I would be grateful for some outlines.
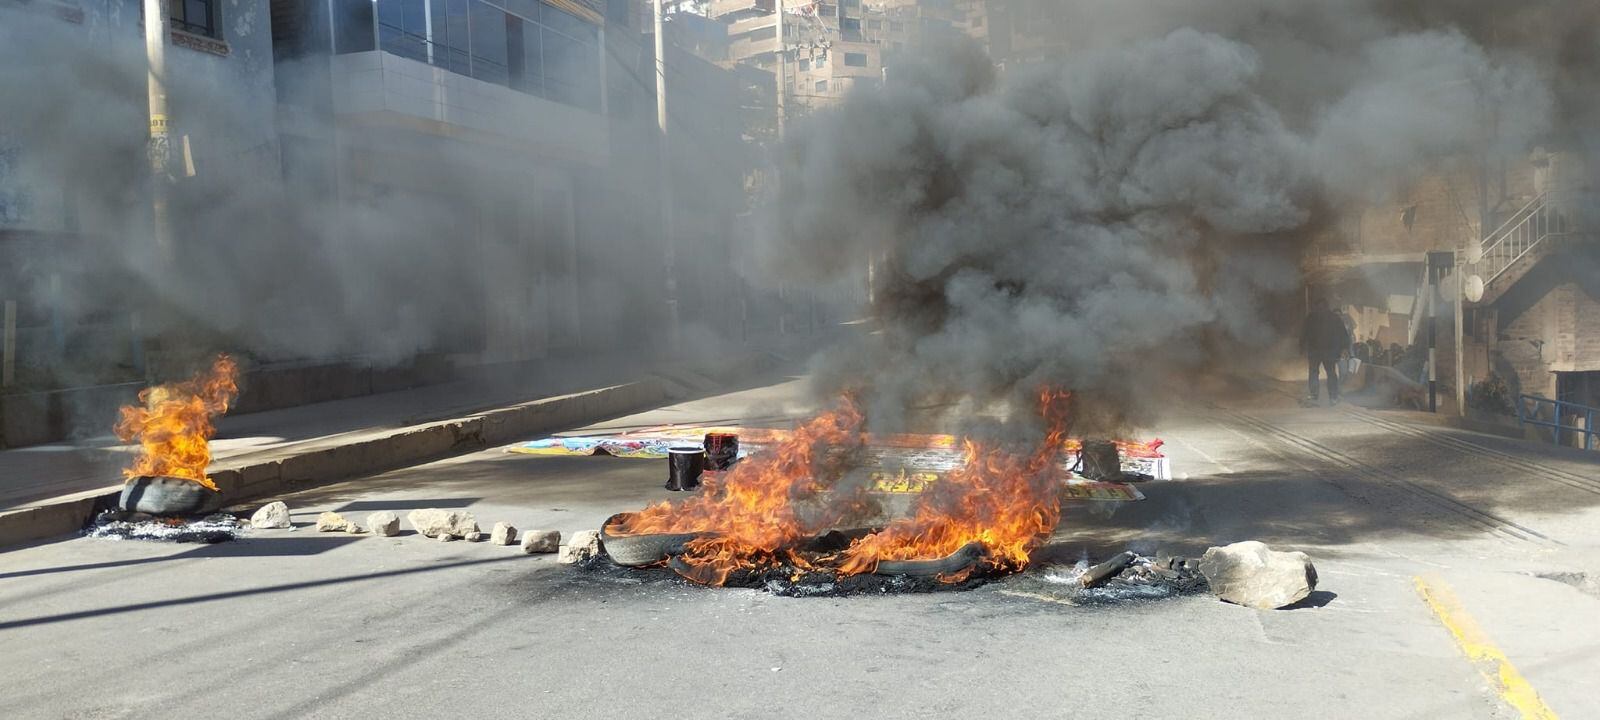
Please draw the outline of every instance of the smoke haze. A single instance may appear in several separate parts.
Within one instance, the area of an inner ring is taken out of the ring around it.
[[[930,49],[915,61],[890,68],[883,91],[861,91],[793,133],[775,228],[762,247],[767,270],[822,283],[876,258],[879,333],[864,342],[819,358],[817,386],[824,394],[866,385],[874,424],[904,425],[906,408],[965,398],[980,404],[1026,398],[1044,383],[1077,390],[1081,430],[1114,432],[1148,424],[1201,370],[1248,366],[1282,338],[1301,313],[1299,255],[1309,237],[1348,204],[1386,199],[1454,153],[1525,153],[1533,142],[1582,127],[1587,98],[1554,90],[1556,78],[1573,75],[1550,55],[1513,42],[1487,46],[1466,32],[1494,3],[1455,3],[1458,12],[1387,10],[1391,3],[1167,2],[1059,2],[1059,27],[1069,52],[1058,59],[1000,69],[971,44]],[[1547,15],[1595,14],[1549,3]],[[1494,133],[1484,118],[1494,108]]]

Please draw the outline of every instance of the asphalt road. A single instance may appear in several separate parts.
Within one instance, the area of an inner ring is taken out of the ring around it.
[[[291,495],[298,531],[259,531],[240,541],[205,547],[78,538],[0,554],[0,690],[6,718],[266,717],[835,718],[855,717],[1518,718],[1503,689],[1464,655],[1450,628],[1473,622],[1551,711],[1566,718],[1600,717],[1600,601],[1594,583],[1600,576],[1600,467],[1583,454],[1414,424],[1403,414],[1297,407],[1286,397],[1266,391],[1177,406],[1150,435],[1166,439],[1176,478],[1144,486],[1146,502],[1073,504],[1037,568],[968,592],[795,600],[754,591],[691,587],[653,573],[583,572],[490,544],[313,533],[315,513],[333,508],[361,518],[374,509],[468,507],[484,527],[504,519],[522,528],[593,529],[609,514],[665,498],[663,463],[610,458],[540,458],[490,451]],[[1122,549],[1188,553],[1246,538],[1308,552],[1316,562],[1323,591],[1304,609],[1259,612],[1201,596],[1085,607],[1067,604],[1049,575],[1062,566]],[[783,422],[808,410],[796,383],[781,383],[609,422],[607,428],[701,421]],[[1454,589],[1460,613],[1444,621],[1417,593],[1416,578]]]

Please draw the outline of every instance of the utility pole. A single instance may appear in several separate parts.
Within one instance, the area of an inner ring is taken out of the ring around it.
[[[658,189],[661,200],[661,220],[663,227],[663,252],[668,314],[668,347],[675,352],[679,347],[680,314],[676,265],[676,246],[673,228],[671,187],[668,138],[668,122],[665,73],[666,68],[665,55],[663,0],[653,0],[656,91],[658,122],[659,176]]]
[[[786,66],[784,0],[772,0],[774,4],[776,20],[775,42],[776,56],[776,127],[778,140],[781,145],[784,134],[786,95]]]
[[[773,155],[774,165],[773,181],[774,189],[774,218],[781,220],[779,211],[782,201],[782,148],[785,131],[786,99],[786,62],[784,8],[784,0],[772,0],[775,12],[775,46],[776,56],[775,75],[776,143]],[[789,304],[786,289],[787,282],[780,281],[778,290],[779,298],[779,335],[788,334]]]
[[[1454,316],[1455,392],[1458,416],[1466,417],[1466,380],[1464,364],[1464,284],[1466,267],[1461,257],[1454,257],[1453,262],[1455,278],[1454,289],[1455,301]]]
[[[1428,360],[1428,399],[1430,412],[1437,412],[1437,382],[1438,378],[1437,365],[1437,311],[1440,281],[1445,271],[1455,267],[1455,253],[1451,251],[1429,251],[1426,257],[1428,281]],[[1459,321],[1459,302],[1458,304],[1458,323]]]
[[[169,207],[171,179],[169,168],[170,151],[165,74],[165,48],[168,36],[168,15],[164,0],[142,0],[148,70],[147,78],[149,127],[149,139],[148,152],[152,175],[151,197],[154,240],[163,263],[170,257],[173,242]]]

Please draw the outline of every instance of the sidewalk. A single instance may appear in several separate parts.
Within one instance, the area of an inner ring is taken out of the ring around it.
[[[770,351],[747,346],[705,359],[649,367],[639,358],[617,357],[544,363],[536,374],[509,368],[486,371],[471,379],[414,389],[222,418],[212,445],[214,458],[210,473],[231,504],[290,488],[375,472],[639,410],[670,400],[701,395],[757,377],[786,362],[803,338]],[[80,445],[55,444],[0,451],[0,547],[73,531],[121,489],[121,473],[131,450],[108,435]]]

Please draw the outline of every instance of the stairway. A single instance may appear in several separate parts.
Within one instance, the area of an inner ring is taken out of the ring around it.
[[[1551,204],[1548,193],[1541,193],[1516,212],[1482,242],[1482,257],[1477,263],[1470,265],[1470,271],[1484,280],[1484,295],[1477,305],[1491,304],[1563,241],[1577,234],[1571,218]]]

